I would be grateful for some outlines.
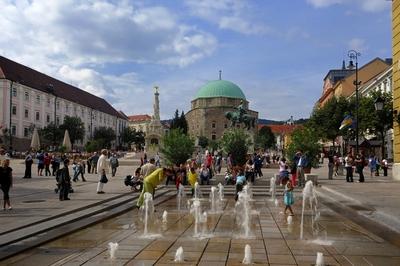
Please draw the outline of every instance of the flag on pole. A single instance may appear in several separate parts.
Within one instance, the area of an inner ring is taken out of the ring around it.
[[[341,123],[340,128],[339,126],[339,130],[345,129],[353,126],[354,122],[353,117],[350,115],[346,115]]]

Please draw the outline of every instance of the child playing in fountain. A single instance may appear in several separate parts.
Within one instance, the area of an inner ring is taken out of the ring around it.
[[[197,179],[197,174],[195,168],[193,167],[191,167],[189,172],[188,175],[188,180],[191,186],[191,193],[192,197],[193,197],[195,190],[195,183],[199,181]]]
[[[235,201],[237,201],[239,196],[238,193],[242,191],[244,186],[246,182],[246,177],[245,177],[243,169],[239,169],[236,178],[236,188]]]
[[[286,212],[289,208],[290,214],[290,216],[294,216],[294,214],[291,207],[294,203],[293,188],[292,182],[287,182],[285,186],[284,197],[284,201],[285,207],[284,214],[286,214]]]

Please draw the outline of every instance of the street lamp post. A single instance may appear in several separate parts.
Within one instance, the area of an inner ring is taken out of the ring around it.
[[[350,59],[348,68],[351,69],[354,67],[354,61],[355,63],[355,79],[353,83],[355,85],[356,107],[355,105],[356,111],[356,130],[355,135],[356,133],[356,154],[360,153],[359,152],[359,93],[358,89],[360,84],[362,83],[358,79],[358,56],[362,55],[358,52],[354,50],[350,50],[349,52],[348,50],[348,56]]]
[[[378,112],[383,112],[384,108],[384,106],[385,100],[380,96],[379,96],[375,99],[374,104],[375,110]],[[381,133],[382,138],[381,149],[381,158],[383,159],[385,156],[385,128],[383,125],[383,127],[380,133]]]

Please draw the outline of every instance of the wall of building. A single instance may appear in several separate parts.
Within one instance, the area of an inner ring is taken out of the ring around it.
[[[119,135],[122,131],[119,127],[126,126],[126,122],[122,121],[118,124],[117,121],[122,119],[87,107],[76,103],[71,102],[61,98],[57,98],[55,108],[55,96],[17,83],[13,83],[12,105],[14,109],[12,111],[11,120],[13,136],[16,139],[31,139],[31,133],[29,129],[34,126],[40,128],[46,127],[49,123],[54,122],[54,115],[56,115],[57,124],[62,124],[65,116],[79,117],[85,125],[85,136],[83,142],[77,142],[76,145],[82,145],[90,139],[95,129],[99,127],[109,127],[113,128],[117,135],[116,142],[118,144]],[[10,114],[10,89],[11,81],[5,80],[1,83],[1,96],[2,110],[0,114],[1,119],[0,123],[9,128]]]
[[[400,112],[400,74],[399,69],[400,61],[400,1],[396,0],[392,2],[392,38],[393,63],[393,110]],[[393,178],[400,181],[400,137],[399,124],[394,121],[394,159],[393,174]]]

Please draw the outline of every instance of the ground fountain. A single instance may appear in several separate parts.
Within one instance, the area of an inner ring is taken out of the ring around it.
[[[249,265],[247,264],[252,264],[252,257],[251,246],[248,244],[246,244],[245,249],[245,254],[243,259],[242,264]]]
[[[270,190],[269,190],[271,194],[271,201],[275,201],[276,197],[276,181],[275,177],[271,177],[270,182]]]
[[[251,228],[250,230],[251,222],[251,216],[252,212],[250,203],[251,197],[250,199],[249,188],[246,184],[241,192],[238,193],[238,201],[236,202],[235,209],[237,222],[240,226],[242,230],[242,234],[241,237],[246,238],[250,238],[251,236]]]
[[[317,252],[316,264],[314,265],[319,266],[323,266],[325,265],[324,260],[323,253],[321,252]]]
[[[199,236],[198,226],[199,226],[201,218],[201,207],[200,200],[197,198],[195,198],[192,204],[190,209],[190,213],[194,216],[195,221],[194,226],[194,236],[197,237]]]
[[[287,224],[290,225],[293,223],[293,216],[289,215],[287,218]]]
[[[199,184],[198,183],[197,181],[195,184],[194,194],[194,198],[197,199],[203,198],[202,197],[202,195]]]
[[[207,212],[203,212],[203,215],[202,213],[200,221],[202,225],[202,229],[201,236],[206,238],[208,229],[207,222],[208,217]]]
[[[184,186],[181,184],[179,184],[178,192],[177,197],[177,209],[179,213],[184,205],[183,203],[187,202],[186,201],[186,195]]]
[[[162,223],[164,224],[168,223],[167,222],[168,213],[165,209],[162,215]]]
[[[222,202],[224,198],[224,187],[220,182],[218,185],[218,191],[219,201]]]
[[[211,208],[210,212],[213,213],[217,213],[219,211],[218,208],[218,201],[219,201],[217,193],[217,187],[213,186],[212,185],[211,189],[209,197],[210,197],[209,201],[210,201]]]
[[[152,195],[151,193],[146,192],[144,195],[144,205],[143,209],[144,213],[144,230],[143,234],[146,235],[148,235],[148,228],[149,224],[153,217],[154,211],[154,207]]]
[[[178,248],[175,254],[175,257],[174,262],[184,262],[183,246],[182,248],[182,246]]]
[[[117,243],[109,242],[108,245],[109,252],[110,256],[110,259],[113,259],[111,260],[115,259],[116,251],[118,250],[119,244]]]
[[[315,231],[315,227],[316,221],[317,221],[319,216],[317,204],[318,202],[315,190],[313,184],[311,180],[310,180],[306,182],[306,183],[302,193],[303,194],[302,207],[301,221],[300,228],[300,239],[303,239],[304,218],[304,212],[307,199],[309,202],[311,214],[311,227],[313,232]]]

